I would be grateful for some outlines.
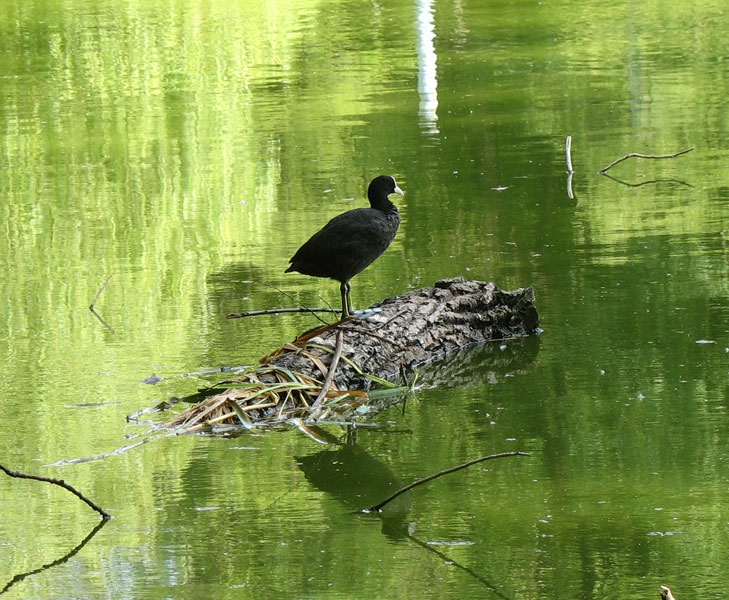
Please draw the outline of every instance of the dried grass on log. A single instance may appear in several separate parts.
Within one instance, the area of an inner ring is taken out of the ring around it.
[[[308,355],[321,371],[324,381],[281,367],[268,365],[243,373],[239,379],[222,382],[214,387],[227,386],[223,391],[208,397],[172,419],[156,427],[158,429],[175,429],[179,433],[195,433],[199,432],[228,433],[234,429],[277,426],[283,423],[295,423],[298,419],[324,421],[353,422],[362,406],[369,405],[372,401],[404,394],[413,389],[414,381],[407,386],[399,386],[359,371],[364,375],[376,381],[385,388],[369,392],[361,390],[342,390],[337,388],[332,379],[340,359],[357,368],[351,361],[343,356],[338,356],[336,351],[328,368],[319,358],[307,352],[307,347],[314,345],[317,349],[332,350],[306,341],[313,336],[309,335],[301,337],[295,344],[287,344],[281,351],[295,351]],[[206,388],[205,393],[215,388]],[[337,348],[341,354],[341,343]],[[338,340],[343,335],[339,331]]]

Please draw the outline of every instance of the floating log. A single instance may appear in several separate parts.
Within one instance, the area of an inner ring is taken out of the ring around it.
[[[235,380],[229,380],[203,391],[210,396],[161,426],[191,433],[212,428],[219,433],[227,432],[226,427],[248,428],[285,422],[295,423],[305,430],[303,422],[324,419],[350,420],[357,410],[374,398],[373,384],[386,385],[396,382],[405,383],[409,374],[468,346],[530,335],[538,331],[539,318],[534,303],[534,291],[531,287],[508,291],[500,290],[494,283],[453,278],[437,281],[435,286],[418,289],[397,297],[387,299],[372,307],[366,318],[350,317],[336,323],[311,330],[260,360],[262,365]],[[225,390],[215,394],[225,384]]]
[[[329,365],[337,331],[344,331],[342,354],[350,359],[340,364],[333,382],[340,389],[370,390],[373,381],[367,374],[389,381],[396,381],[400,375],[440,359],[468,345],[532,334],[536,331],[539,321],[534,304],[534,291],[531,287],[508,291],[501,290],[493,283],[454,278],[437,281],[434,287],[421,288],[397,297],[387,299],[371,308],[377,311],[368,320],[348,319],[335,327],[325,328],[313,338],[303,336],[293,344],[284,347],[284,353],[270,355],[265,362],[313,377],[321,376],[320,364]]]

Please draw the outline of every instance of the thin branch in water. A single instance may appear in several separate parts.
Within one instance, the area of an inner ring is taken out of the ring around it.
[[[639,153],[629,153],[622,157],[615,160],[598,172],[598,174],[605,174],[607,170],[623,161],[633,157],[637,158],[656,159],[663,159],[674,158],[687,153],[693,151],[695,147],[692,147],[675,153],[664,155],[650,155]]]
[[[94,308],[97,301],[109,282],[112,276],[113,275],[109,275],[106,279],[97,293],[89,307],[90,311],[94,311]]]
[[[574,172],[572,163],[571,152],[572,140],[572,136],[567,136],[566,141],[566,154],[567,174],[573,174]]]
[[[572,136],[567,136],[566,140],[565,147],[567,170],[567,185],[566,183],[568,197],[571,201],[575,199],[572,184],[574,173],[572,162],[571,152],[572,144]]]
[[[514,456],[531,456],[527,453],[518,451],[512,452],[505,452],[478,458],[456,466],[452,467],[416,481],[398,490],[381,502],[368,508],[361,512],[378,512],[387,504],[400,495],[418,486],[433,480],[447,474],[455,472],[481,462],[492,459]]]
[[[324,324],[328,325],[328,323],[317,315],[313,310],[305,306],[299,301],[290,294],[272,285],[262,281],[255,281],[257,284],[265,286],[278,292],[285,296],[296,303],[305,310],[301,312],[308,312],[311,314]],[[337,312],[342,312],[340,311],[334,311]]]
[[[94,316],[108,329],[113,333],[115,332],[112,327],[108,325],[104,319],[101,316],[95,309],[95,305],[101,294],[104,290],[108,284],[112,276],[113,275],[109,275],[104,282],[101,287],[98,291],[92,302],[89,306],[89,309]]]
[[[143,444],[163,438],[180,435],[180,431],[176,430],[171,432],[166,432],[159,435],[154,435],[141,439],[141,440],[115,450],[111,452],[87,457],[72,459],[62,459],[58,461],[44,465],[48,467],[66,466],[99,460],[126,453],[127,452]]]
[[[288,313],[311,313],[316,312],[341,313],[341,309],[327,308],[294,307],[292,308],[286,308],[266,309],[249,311],[238,313],[233,313],[226,315],[226,319],[232,319],[249,317],[254,316],[279,314]]]
[[[62,480],[40,476],[26,474],[11,470],[0,464],[0,469],[6,474],[11,477],[25,479],[41,481],[57,485],[64,488],[73,493],[101,515],[103,519],[110,519],[113,517],[69,484]]]

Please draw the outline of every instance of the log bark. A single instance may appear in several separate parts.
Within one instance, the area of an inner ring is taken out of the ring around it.
[[[394,298],[387,299],[373,307],[380,310],[367,320],[349,319],[309,339],[303,347],[296,349],[290,346],[285,354],[271,357],[269,364],[289,369],[317,379],[322,379],[321,365],[330,365],[338,329],[344,332],[342,354],[347,360],[340,360],[333,382],[338,389],[368,390],[373,382],[359,371],[392,381],[398,380],[399,375],[440,359],[467,346],[492,340],[519,337],[537,332],[539,319],[534,303],[534,291],[531,287],[508,291],[501,290],[494,283],[453,278],[437,281],[435,286],[419,289]]]

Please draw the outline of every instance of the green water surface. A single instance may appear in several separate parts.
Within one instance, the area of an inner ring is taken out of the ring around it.
[[[0,464],[16,470],[66,479],[115,516],[97,532],[98,515],[61,488],[0,476],[0,588],[9,599],[361,598],[656,599],[659,585],[669,585],[678,599],[723,599],[729,586],[729,408],[729,228],[729,12],[720,0],[697,2],[410,0],[387,1],[7,0],[0,3],[0,304]],[[181,437],[162,440],[111,458],[64,467],[46,467],[50,462],[114,451],[146,430],[125,418],[138,409],[197,390],[202,380],[184,373],[251,363],[315,323],[301,315],[225,320],[226,313],[281,306],[339,304],[337,283],[283,272],[294,250],[331,216],[364,204],[368,180],[381,173],[393,174],[404,191],[401,230],[384,256],[352,281],[354,305],[361,307],[453,275],[491,281],[506,289],[533,285],[544,332],[535,339],[497,344],[460,362],[401,406],[374,417],[344,446],[323,447],[295,430],[228,438]],[[352,513],[405,483],[478,456],[514,449],[532,456],[484,463],[414,490],[384,518]],[[596,171],[626,153],[668,154],[689,148],[694,151],[671,160],[629,159],[600,177]],[[563,145],[570,134],[575,173],[569,194]],[[102,323],[87,308],[109,275],[96,307]],[[164,379],[155,386],[140,383],[153,373]]]

